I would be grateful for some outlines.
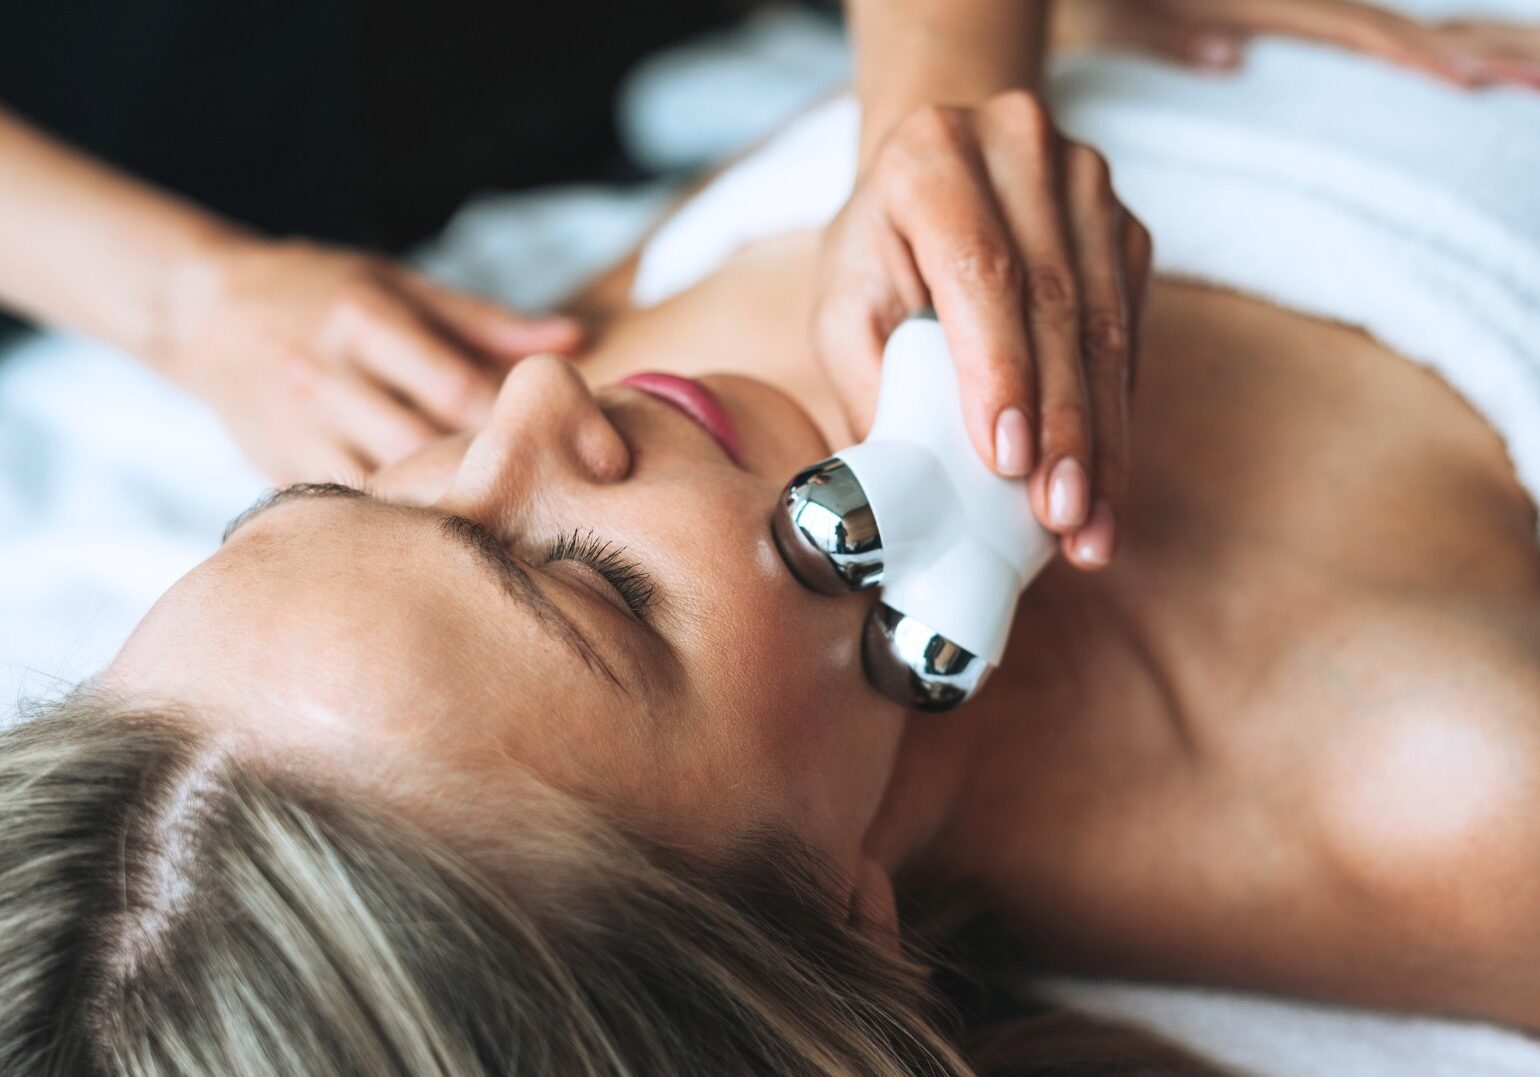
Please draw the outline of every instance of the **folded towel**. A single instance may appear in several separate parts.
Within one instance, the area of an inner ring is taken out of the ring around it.
[[[1465,94],[1407,72],[1331,50],[1292,42],[1268,42],[1256,48],[1243,74],[1232,80],[1205,80],[1152,62],[1110,57],[1080,57],[1061,67],[1053,85],[1064,125],[1108,154],[1118,190],[1155,235],[1160,270],[1236,288],[1298,311],[1362,327],[1397,353],[1435,369],[1502,434],[1518,477],[1534,499],[1540,484],[1540,94],[1514,89]]]
[[[1517,474],[1533,497],[1540,485],[1540,94],[1518,89],[1463,93],[1412,73],[1337,50],[1293,41],[1271,40],[1256,44],[1242,73],[1218,79],[1129,55],[1081,53],[1057,64],[1050,87],[1062,126],[1109,156],[1118,192],[1155,233],[1158,271],[1225,285],[1302,312],[1362,327],[1395,351],[1436,370],[1477,408],[1504,438]],[[816,109],[718,180],[653,238],[641,257],[633,297],[652,304],[700,279],[743,243],[827,222],[849,194],[854,174],[858,108],[846,97]],[[1420,0],[1418,8],[1455,8]]]

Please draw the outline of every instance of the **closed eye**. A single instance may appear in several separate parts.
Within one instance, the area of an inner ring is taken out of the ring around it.
[[[442,533],[475,555],[499,583],[505,594],[532,609],[582,660],[628,694],[636,696],[635,685],[622,681],[592,642],[561,610],[550,602],[496,536],[479,522],[457,515],[446,515],[426,509],[416,509],[437,519]],[[239,516],[225,530],[224,541],[266,513],[293,501],[336,499],[356,500],[399,509],[409,507],[391,505],[359,489],[338,484],[296,484],[268,494]]]
[[[646,611],[657,593],[649,574],[638,565],[624,556],[625,548],[600,538],[592,531],[575,530],[561,537],[546,550],[545,564],[567,560],[585,563],[598,572],[623,599],[633,614],[641,620],[647,620]]]

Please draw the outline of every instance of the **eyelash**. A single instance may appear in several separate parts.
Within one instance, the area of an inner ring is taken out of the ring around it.
[[[622,596],[633,613],[640,617],[653,600],[655,588],[648,573],[635,563],[624,557],[624,548],[599,538],[591,531],[581,532],[575,529],[570,534],[561,536],[547,551],[544,564],[565,560],[579,561],[588,564],[604,578]]]

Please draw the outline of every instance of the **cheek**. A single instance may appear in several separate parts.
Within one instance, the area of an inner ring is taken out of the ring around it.
[[[891,774],[903,729],[902,711],[877,695],[866,684],[860,661],[859,616],[851,617],[850,600],[824,622],[802,609],[763,607],[765,616],[743,623],[738,646],[742,681],[735,745],[750,772],[766,782],[767,798],[780,816],[795,822],[802,836],[824,851],[835,855],[855,846],[877,810]]]
[[[653,570],[660,588],[678,608],[674,642],[688,668],[692,694],[739,727],[737,737],[751,728],[788,741],[821,739],[829,713],[876,701],[865,689],[860,659],[861,629],[871,602],[867,597],[832,598],[814,594],[797,583],[783,563],[771,537],[770,518],[780,487],[735,470],[699,469],[628,504],[623,532],[637,537],[630,544],[637,560]]]
[[[674,642],[686,672],[680,709],[699,717],[682,725],[683,738],[670,743],[671,772],[689,776],[680,785],[694,791],[713,790],[714,812],[743,809],[763,818],[796,820],[802,832],[829,850],[850,839],[849,826],[870,816],[888,777],[902,724],[899,712],[866,685],[860,658],[861,629],[874,600],[871,596],[825,597],[801,588],[783,564],[770,536],[769,517],[778,490],[764,484],[747,489],[739,473],[720,482],[697,481],[687,501],[682,497],[666,502],[689,510],[672,515],[686,526],[653,530],[648,552],[669,595],[683,600]]]
[[[745,619],[740,630],[746,665],[751,668],[758,683],[774,685],[776,699],[811,718],[848,702],[862,681],[858,620],[852,617],[848,602],[822,610],[812,603],[795,601],[775,603],[762,601],[756,605],[757,615]]]
[[[767,540],[762,551],[775,575],[753,595],[745,594],[721,616],[725,628],[715,652],[732,660],[721,663],[722,687],[742,706],[744,732],[754,739],[757,754],[803,768],[820,755],[843,750],[866,722],[876,700],[866,687],[860,658],[860,630],[866,605],[858,599],[836,600],[814,596],[787,582],[772,544]]]
[[[710,524],[678,535],[675,549],[688,560],[688,578],[683,583],[700,615],[694,622],[699,637],[692,642],[695,654],[714,669],[737,699],[773,699],[783,722],[812,723],[829,707],[843,705],[862,682],[859,636],[869,602],[860,597],[832,598],[811,593],[796,582],[780,558],[770,533],[770,514],[779,490],[757,483],[753,490],[727,489],[700,515],[712,517]]]

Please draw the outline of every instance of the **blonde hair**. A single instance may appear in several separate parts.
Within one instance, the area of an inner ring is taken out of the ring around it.
[[[971,1036],[971,1065],[935,1023],[923,965],[849,927],[815,858],[781,836],[746,841],[731,862],[706,864],[627,831],[581,805],[555,795],[520,806],[516,863],[494,877],[451,845],[373,800],[259,769],[214,749],[182,715],[142,712],[80,690],[0,737],[0,1073],[37,1075],[426,1075],[873,1075],[1211,1075],[1214,1071],[1153,1039],[1052,1011],[998,1014]]]
[[[167,713],[142,714],[82,692],[0,738],[0,1072],[35,1074],[525,1074],[950,1074],[968,1068],[927,1017],[922,969],[846,926],[811,858],[783,839],[758,838],[728,865],[705,865],[634,836],[574,805],[533,811],[516,822],[532,865],[526,887],[498,883],[451,847],[377,803],[253,768],[207,747],[191,724]]]

